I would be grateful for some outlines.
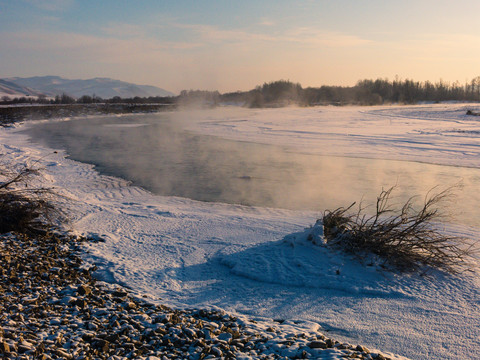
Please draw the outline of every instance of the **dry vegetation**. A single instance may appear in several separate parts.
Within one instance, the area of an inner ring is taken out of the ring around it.
[[[54,209],[49,200],[53,194],[51,190],[43,187],[37,188],[33,188],[28,186],[29,179],[38,174],[38,169],[25,167],[19,170],[0,169],[0,174],[1,178],[0,183],[0,233],[13,232],[29,233],[45,231],[51,222],[52,216],[60,215],[58,210]]]
[[[456,273],[471,269],[470,259],[478,249],[474,243],[465,238],[445,234],[436,228],[443,216],[438,207],[452,195],[452,188],[434,194],[430,191],[419,210],[414,210],[414,197],[410,198],[400,209],[395,209],[390,204],[393,187],[387,190],[383,190],[377,198],[375,215],[369,216],[365,214],[365,208],[360,205],[357,212],[352,214],[347,214],[354,204],[347,208],[341,208],[331,211],[327,210],[323,216],[324,235],[327,245],[341,249],[359,258],[372,260],[387,268],[392,268],[406,272],[411,272],[419,270],[425,271],[430,268],[435,268],[451,273]]]

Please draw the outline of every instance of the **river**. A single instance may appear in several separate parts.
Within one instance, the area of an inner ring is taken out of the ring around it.
[[[39,122],[25,128],[32,140],[52,148],[66,150],[71,159],[93,164],[100,173],[123,178],[158,195],[187,197],[195,200],[221,202],[256,206],[316,210],[321,215],[324,210],[350,205],[354,201],[372,204],[381,190],[397,185],[392,202],[401,206],[410,196],[420,195],[419,202],[435,185],[440,190],[459,184],[456,194],[444,208],[450,220],[467,225],[480,226],[477,206],[480,202],[480,169],[437,165],[407,161],[400,161],[305,154],[286,147],[228,140],[213,136],[201,135],[187,131],[167,113],[158,114],[92,117],[60,121]]]

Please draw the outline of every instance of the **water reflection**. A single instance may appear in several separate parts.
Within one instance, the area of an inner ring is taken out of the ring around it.
[[[480,169],[443,166],[400,161],[331,157],[297,153],[288,148],[227,140],[187,132],[166,113],[152,115],[77,119],[66,122],[52,122],[40,123],[25,130],[34,140],[50,147],[66,149],[72,159],[93,164],[103,173],[124,178],[157,194],[179,196],[204,201],[212,201],[294,209],[324,210],[348,205],[363,198],[365,203],[373,203],[380,190],[398,184],[398,204],[415,194],[424,194],[434,186],[448,187],[462,181],[464,187],[448,210],[456,213],[461,223],[479,226],[476,207],[480,199]]]

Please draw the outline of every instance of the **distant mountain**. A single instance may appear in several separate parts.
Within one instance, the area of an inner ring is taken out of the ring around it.
[[[6,96],[11,97],[37,96],[41,95],[41,92],[36,91],[27,87],[22,86],[12,82],[0,78],[0,97]]]
[[[4,79],[0,79],[0,86],[5,83],[10,86],[8,89],[13,85],[17,87],[21,93],[20,89],[28,89],[33,92],[27,95],[38,95],[43,94],[47,96],[52,96],[61,95],[64,93],[75,98],[78,98],[84,95],[95,96],[106,99],[118,96],[124,98],[136,97],[165,96],[174,96],[175,94],[163,89],[154,86],[142,85],[138,85],[108,78],[97,78],[85,80],[71,80],[56,76],[44,76],[38,77],[21,78],[17,77]],[[7,87],[4,89],[0,88],[0,92],[6,92]]]

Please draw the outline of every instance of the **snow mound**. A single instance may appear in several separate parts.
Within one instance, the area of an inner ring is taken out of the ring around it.
[[[323,225],[319,222],[313,226],[302,231],[288,235],[282,240],[259,245],[237,253],[220,256],[220,262],[229,268],[233,274],[264,283],[291,286],[335,290],[353,294],[362,294],[370,296],[391,297],[400,297],[407,296],[393,285],[395,275],[384,271],[375,266],[368,266],[351,257],[334,250],[324,245],[323,238]]]

